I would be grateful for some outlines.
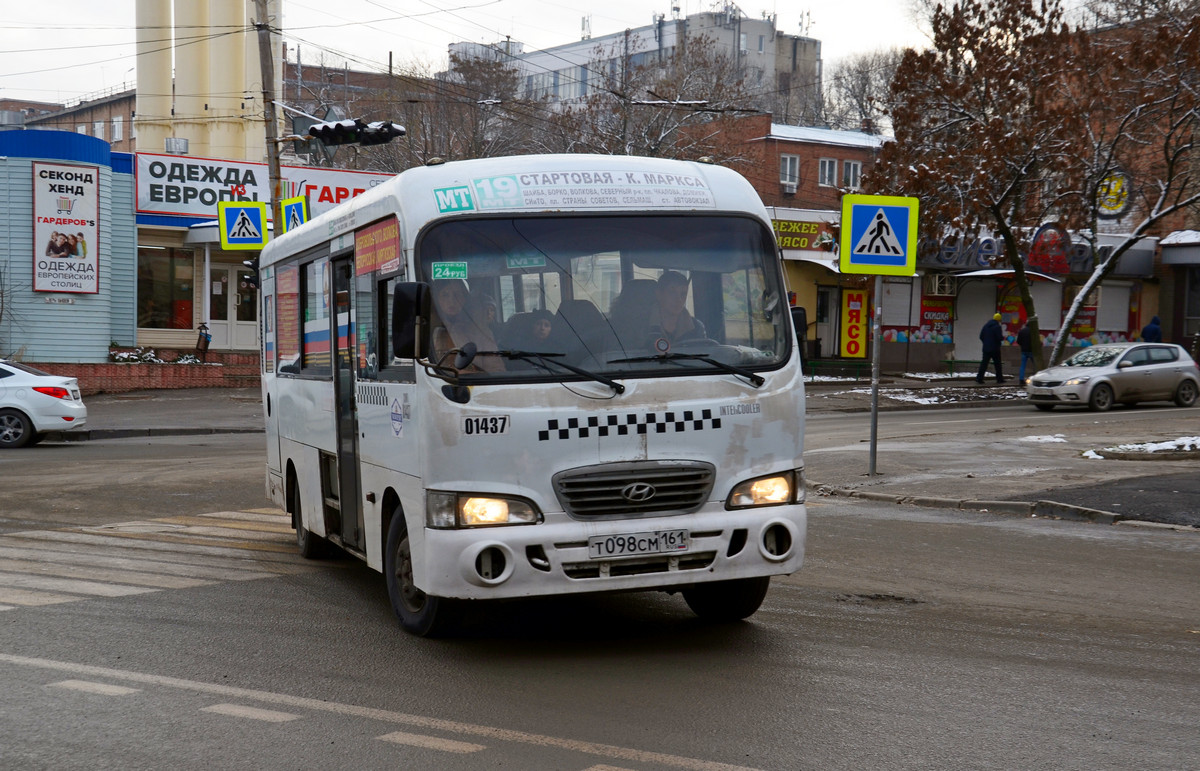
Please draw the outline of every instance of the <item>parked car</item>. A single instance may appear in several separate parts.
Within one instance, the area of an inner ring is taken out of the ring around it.
[[[1186,408],[1194,405],[1200,392],[1200,367],[1181,346],[1161,343],[1125,343],[1099,345],[1083,349],[1058,366],[1036,373],[1027,386],[1027,400],[1040,410],[1049,410],[1060,405],[1086,406],[1093,411],[1107,411],[1114,403],[1129,404],[1148,401],[1173,400],[1176,405]]]
[[[82,400],[77,380],[73,378],[55,376],[16,362],[0,359],[0,448],[17,448],[39,442],[48,432],[78,430],[87,423],[87,410]]]

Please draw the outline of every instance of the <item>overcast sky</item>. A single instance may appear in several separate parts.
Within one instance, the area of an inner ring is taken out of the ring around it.
[[[671,1],[615,0],[595,4],[588,0],[384,0],[283,0],[285,38],[291,48],[298,43],[305,61],[315,61],[323,52],[329,62],[349,57],[351,68],[386,68],[390,51],[397,64],[426,63],[432,71],[445,68],[448,44],[455,41],[496,42],[508,36],[525,44],[527,51],[580,40],[582,18],[588,17],[593,38],[650,23],[655,12],[671,16]],[[4,0],[0,5],[0,97],[63,103],[103,89],[117,89],[134,78],[135,0],[59,0],[49,3]],[[826,67],[849,54],[894,46],[920,46],[925,39],[914,22],[910,0],[818,0],[806,6],[795,0],[746,0],[739,5],[748,16],[776,13],[778,30],[790,34],[806,34],[821,41]],[[710,2],[678,0],[682,16],[719,7]]]

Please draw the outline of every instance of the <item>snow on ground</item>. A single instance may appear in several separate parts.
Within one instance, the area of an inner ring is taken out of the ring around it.
[[[1090,459],[1097,459],[1104,460],[1104,456],[1100,455],[1093,450],[1088,450],[1082,453],[1082,457]]]
[[[1037,436],[1037,435],[1021,437],[1018,441],[1041,443],[1064,443],[1068,441],[1063,434],[1057,434],[1053,435],[1047,435]]]
[[[1184,451],[1200,451],[1200,435],[1191,437],[1182,437],[1177,439],[1160,442],[1150,442],[1138,444],[1128,444],[1107,448],[1107,450],[1121,452],[1143,452],[1150,453]]]
[[[945,404],[968,401],[996,401],[1025,399],[1026,391],[1019,389],[1008,391],[985,390],[968,387],[935,387],[915,389],[880,387],[879,392],[880,398],[894,401],[928,405]],[[860,387],[820,395],[831,396],[841,394],[864,394],[869,395],[872,390],[868,387]]]

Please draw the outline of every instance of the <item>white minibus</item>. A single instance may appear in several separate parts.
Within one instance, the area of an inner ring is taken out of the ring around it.
[[[310,558],[336,546],[382,572],[400,626],[417,635],[435,634],[476,600],[642,589],[678,592],[698,616],[719,620],[743,619],[758,610],[773,575],[791,574],[802,565],[806,532],[803,467],[804,387],[778,252],[766,210],[750,184],[735,172],[712,164],[620,156],[534,155],[431,164],[409,170],[272,241],[261,253],[263,390],[268,445],[267,494],[291,515],[301,554]]]

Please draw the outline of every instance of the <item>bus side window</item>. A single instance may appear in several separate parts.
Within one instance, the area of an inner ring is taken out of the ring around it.
[[[391,337],[393,304],[396,285],[403,280],[402,275],[378,281],[376,288],[376,305],[378,322],[374,328],[375,334],[371,336],[374,343],[373,347],[378,363],[377,379],[385,381],[414,383],[416,367],[414,361],[395,358],[392,354],[392,341]]]

